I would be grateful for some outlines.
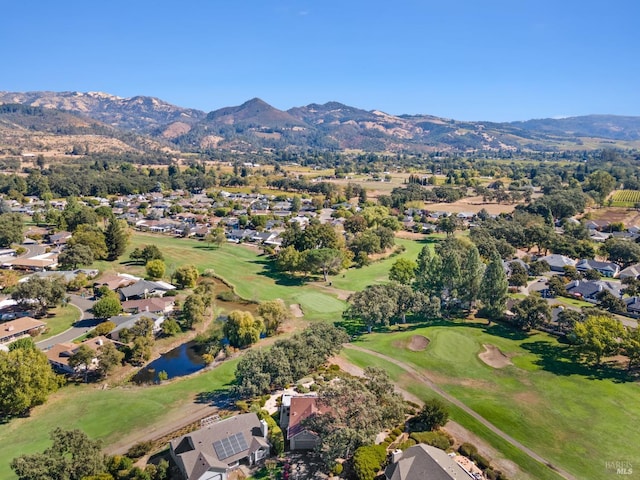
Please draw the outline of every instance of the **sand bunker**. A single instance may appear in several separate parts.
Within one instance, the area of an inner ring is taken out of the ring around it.
[[[428,345],[430,341],[428,338],[421,335],[413,335],[407,348],[412,351],[421,351],[425,349]]]
[[[302,310],[301,309],[299,304],[294,304],[290,305],[291,314],[296,318],[300,318],[304,316],[304,314]]]
[[[489,344],[484,344],[485,351],[479,354],[479,358],[485,363],[490,366],[494,368],[503,368],[509,365],[513,364],[508,356],[501,352],[500,349],[493,345]]]

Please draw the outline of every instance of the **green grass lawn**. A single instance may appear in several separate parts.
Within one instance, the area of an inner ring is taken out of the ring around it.
[[[581,300],[574,298],[565,297],[561,296],[558,296],[553,299],[559,303],[579,308],[586,307],[593,307],[594,304]]]
[[[582,479],[606,478],[605,462],[619,458],[640,464],[640,453],[629,445],[640,445],[640,430],[634,427],[640,420],[640,408],[638,383],[625,381],[624,374],[616,370],[597,370],[586,367],[574,360],[568,347],[558,343],[556,339],[545,334],[525,336],[501,326],[487,327],[479,324],[452,324],[440,326],[426,327],[404,332],[365,335],[356,343],[366,348],[392,356],[423,371],[446,391],[460,400],[498,427],[552,462]],[[483,350],[483,344],[495,345],[512,358],[514,365],[495,370],[480,360],[477,354]],[[405,347],[412,335],[424,335],[432,341],[424,352],[412,352]],[[517,463],[534,478],[556,478],[534,474],[531,466],[523,463],[527,458],[513,458],[514,453],[495,445],[507,458]],[[461,412],[453,411],[453,418],[492,443],[492,439],[485,436]],[[361,366],[372,364],[372,358],[363,358],[359,352],[345,350],[342,355]],[[422,397],[429,395],[429,391],[407,380],[405,388]],[[398,377],[396,368],[389,370],[393,376]]]
[[[131,238],[131,243],[128,250],[122,258],[126,261],[130,252],[134,248],[149,244],[156,244],[163,253],[168,273],[183,264],[195,264],[201,272],[207,269],[212,269],[219,276],[234,287],[237,294],[246,299],[260,301],[280,298],[289,304],[299,303],[308,320],[335,320],[339,318],[346,305],[335,296],[305,284],[304,280],[289,277],[273,270],[271,262],[256,249],[233,244],[225,244],[218,248],[210,248],[206,243],[191,239],[184,239],[136,232]],[[144,269],[138,265],[131,267],[121,260],[121,263],[95,263],[103,271],[116,269],[144,276]]]
[[[81,318],[81,312],[75,307],[71,305],[60,306],[53,309],[49,312],[51,316],[44,319],[47,325],[48,332],[36,338],[36,341],[43,340],[59,334],[67,330],[77,321]]]
[[[35,408],[30,417],[14,419],[7,423],[0,425],[0,478],[5,479],[15,478],[9,466],[11,459],[22,454],[29,454],[44,450],[50,444],[48,436],[49,432],[58,425],[66,429],[80,428],[93,439],[101,439],[108,445],[120,440],[136,430],[147,428],[160,423],[162,419],[178,415],[180,411],[188,410],[197,395],[227,389],[233,380],[237,360],[224,363],[215,369],[208,372],[156,386],[120,388],[102,390],[93,385],[69,385],[51,397],[45,405]]]
[[[435,241],[440,237],[430,236],[422,240],[418,240],[396,239],[396,244],[404,246],[406,250],[402,253],[371,264],[361,268],[352,268],[346,271],[341,274],[331,278],[333,286],[344,290],[357,291],[363,290],[368,285],[383,283],[388,282],[388,277],[389,271],[394,262],[400,258],[406,258],[415,262],[419,253],[425,245],[435,245]]]

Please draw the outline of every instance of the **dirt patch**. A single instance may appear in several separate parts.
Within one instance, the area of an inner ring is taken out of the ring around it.
[[[413,335],[407,347],[410,351],[424,351],[431,341],[428,338],[421,335]]]
[[[502,352],[496,346],[489,344],[484,345],[485,351],[479,354],[479,358],[485,363],[490,366],[494,368],[503,368],[509,365],[513,365],[513,364],[510,358]]]
[[[478,196],[473,197],[466,197],[455,202],[451,203],[426,203],[426,208],[431,211],[442,211],[454,213],[466,212],[473,213],[477,213],[484,208],[490,214],[511,213],[515,208],[516,204],[507,204],[489,203],[483,202],[482,197]]]
[[[294,304],[290,305],[291,314],[296,318],[300,318],[304,316],[304,314],[299,304]]]

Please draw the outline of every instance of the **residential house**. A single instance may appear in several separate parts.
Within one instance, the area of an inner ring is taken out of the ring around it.
[[[576,261],[570,258],[563,255],[553,254],[539,258],[538,261],[545,261],[549,264],[551,271],[560,272],[564,272],[564,266],[576,266]]]
[[[600,280],[598,281],[574,280],[566,285],[566,290],[568,294],[596,304],[597,300],[598,302],[597,295],[601,292],[606,290],[619,299],[621,295],[621,285],[617,282],[612,282]]]
[[[105,286],[110,290],[114,291],[121,288],[131,285],[141,280],[141,277],[136,277],[132,275],[126,274],[116,274],[114,275],[103,275],[99,280],[95,281],[93,285],[94,289],[96,289]]]
[[[626,303],[627,310],[629,313],[639,315],[640,313],[640,297],[636,296],[632,297],[622,299]]]
[[[617,264],[610,262],[606,262],[598,261],[590,259],[581,259],[576,265],[576,269],[581,272],[586,272],[589,270],[595,270],[605,277],[614,278],[618,276],[620,272],[620,268]]]
[[[3,263],[1,267],[12,269],[28,271],[39,272],[56,268],[58,264],[58,259],[57,254],[50,253],[28,258],[17,258],[9,260]]]
[[[137,282],[122,288],[119,290],[122,300],[125,301],[133,299],[140,299],[155,296],[162,297],[169,291],[177,289],[176,287],[166,282],[160,281],[139,280]]]
[[[100,336],[88,339],[79,344],[71,343],[62,343],[54,345],[49,349],[44,352],[53,368],[59,372],[72,374],[78,371],[69,365],[69,359],[77,352],[81,345],[85,345],[95,352],[95,356],[92,360],[91,365],[86,366],[88,370],[94,370],[98,364],[98,356],[100,347],[112,341],[103,336]]]
[[[220,421],[170,441],[170,454],[180,470],[185,480],[227,480],[229,473],[241,464],[254,465],[269,455],[270,446],[267,440],[268,430],[266,422],[259,419],[255,413],[246,413]]]
[[[317,434],[306,429],[303,425],[304,420],[311,417],[324,410],[318,403],[318,398],[315,396],[295,396],[283,394],[280,415],[280,425],[285,434],[285,439],[290,442],[290,450],[310,450],[316,447],[320,439]]]
[[[22,317],[0,324],[0,343],[9,343],[20,338],[25,337],[33,333],[36,334],[40,333],[46,327],[45,323],[30,317]]]
[[[52,245],[59,246],[65,244],[72,237],[72,233],[67,231],[59,231],[61,232],[54,233],[49,235],[49,243],[54,244]]]
[[[444,451],[435,447],[423,444],[418,444],[403,451],[399,450],[395,450],[392,454],[390,463],[385,470],[385,476],[386,480],[449,480],[453,479],[457,480],[474,478],[451,457]]]
[[[621,279],[628,278],[636,278],[636,279],[640,277],[640,263],[637,263],[621,270],[619,274],[619,278]]]
[[[109,321],[113,322],[116,326],[112,331],[108,333],[108,337],[113,340],[118,341],[120,340],[120,332],[124,329],[129,329],[134,326],[135,323],[142,318],[150,318],[153,322],[153,331],[154,335],[158,334],[161,330],[161,326],[165,319],[165,316],[161,314],[157,314],[149,312],[142,312],[132,315],[122,315],[109,318]]]
[[[175,304],[175,297],[150,297],[152,298],[125,301],[122,304],[123,311],[126,312],[135,314],[139,313],[148,312],[158,314],[167,314],[173,311]]]

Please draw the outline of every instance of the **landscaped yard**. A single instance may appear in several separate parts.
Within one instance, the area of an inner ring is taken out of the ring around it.
[[[640,464],[640,453],[628,446],[640,444],[640,430],[630,427],[640,422],[640,409],[638,383],[626,381],[623,371],[605,369],[595,370],[578,363],[572,358],[569,348],[547,334],[534,334],[527,336],[498,325],[489,328],[479,324],[446,324],[395,333],[377,333],[363,336],[355,344],[393,357],[414,366],[447,392],[463,402],[495,425],[538,453],[581,479],[598,479],[608,477],[604,462],[619,458]],[[479,431],[477,422],[455,408],[453,418],[491,443],[507,457],[517,463],[534,478],[557,478],[549,469],[544,469],[547,473],[535,473],[531,465],[525,465],[528,457],[515,458],[513,448],[505,449],[506,444],[500,445]],[[497,346],[514,364],[500,369],[490,367],[477,357],[487,344]],[[432,395],[429,390],[402,374],[394,367],[389,372],[407,390],[423,398]],[[385,362],[375,361],[372,356],[346,349],[342,355],[357,365],[377,364],[386,368]],[[406,348],[413,335],[423,335],[431,340],[425,351],[415,352]]]

